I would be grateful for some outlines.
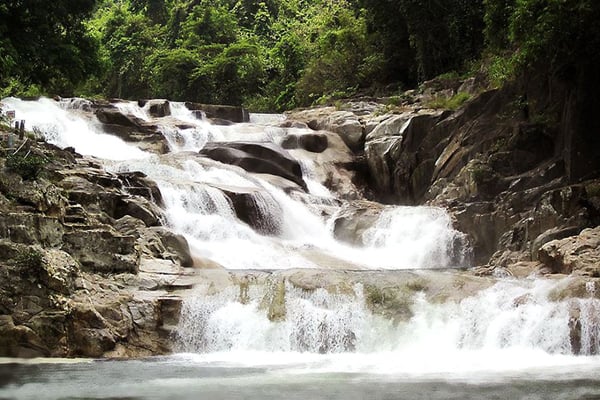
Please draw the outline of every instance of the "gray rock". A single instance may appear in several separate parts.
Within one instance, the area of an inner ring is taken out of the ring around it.
[[[229,164],[238,166],[250,172],[271,174],[280,176],[296,183],[306,190],[306,184],[303,179],[302,174],[302,170],[299,162],[289,155],[286,151],[271,143],[247,142],[235,142],[221,143],[213,142],[206,145],[199,153],[214,160]]]

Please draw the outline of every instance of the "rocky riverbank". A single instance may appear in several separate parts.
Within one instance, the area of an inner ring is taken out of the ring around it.
[[[354,244],[373,223],[383,203],[436,205],[448,209],[472,247],[475,268],[460,272],[350,272],[327,270],[296,270],[277,272],[225,271],[211,260],[193,256],[185,238],[165,228],[161,194],[156,184],[140,173],[111,173],[102,168],[100,161],[29,138],[19,151],[3,149],[0,170],[0,355],[24,357],[44,356],[133,357],[170,353],[182,299],[200,283],[215,290],[227,286],[239,286],[241,299],[248,284],[273,287],[265,304],[276,319],[283,301],[277,288],[285,282],[308,291],[318,288],[344,292],[355,283],[364,284],[372,311],[393,318],[410,317],[410,297],[421,291],[432,301],[461,300],[508,276],[521,277],[536,275],[574,276],[557,291],[556,299],[590,297],[587,283],[600,276],[600,175],[585,153],[578,152],[582,142],[566,128],[536,117],[535,105],[524,104],[521,88],[480,91],[472,81],[445,87],[406,93],[398,106],[390,107],[373,100],[291,112],[280,124],[282,148],[307,153],[320,168],[317,180],[348,203],[343,212],[333,216],[326,202],[321,207],[322,215],[336,218],[333,225],[337,238]],[[224,162],[261,176],[300,200],[307,194],[301,166],[283,150],[247,140],[237,144],[213,143],[194,156],[206,163]],[[74,107],[97,118],[105,130],[148,151],[168,157],[169,142],[154,124],[115,107],[110,103],[73,99]],[[215,187],[226,195],[238,218],[259,232],[274,235],[279,227],[265,220],[265,212],[246,191],[233,187]],[[216,125],[247,121],[247,113],[237,108],[187,105]],[[443,91],[448,98],[468,90],[472,99],[457,110],[428,108],[429,101]],[[154,99],[148,103],[151,115],[163,123],[181,127],[186,125],[172,116],[169,102]],[[313,255],[334,268],[355,268],[325,254]],[[286,132],[290,127],[307,129],[299,137]],[[181,162],[179,154],[169,162]]]
[[[365,192],[373,200],[385,203],[413,205],[427,204],[447,208],[454,216],[459,230],[468,234],[474,253],[474,260],[483,273],[513,274],[516,269],[543,274],[560,272],[600,277],[600,260],[598,256],[598,226],[600,222],[600,179],[598,136],[587,131],[576,132],[577,122],[573,115],[582,112],[563,91],[537,84],[517,85],[491,90],[478,89],[475,80],[462,81],[433,81],[426,83],[421,93],[406,92],[401,106],[387,108],[375,102],[361,102],[289,113],[288,118],[304,122],[311,128],[337,132],[355,153],[356,171],[362,172],[368,185]],[[456,110],[427,108],[436,98],[450,99],[461,94],[469,96],[470,100]],[[578,253],[583,254],[578,262],[563,261]],[[585,121],[594,117],[578,114]],[[568,242],[552,242],[561,238]],[[557,90],[549,99],[551,89]]]

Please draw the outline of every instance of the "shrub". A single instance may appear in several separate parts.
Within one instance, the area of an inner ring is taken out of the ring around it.
[[[20,175],[25,180],[33,180],[37,178],[47,162],[45,158],[41,156],[33,154],[28,154],[24,155],[17,153],[8,156],[6,160],[6,167],[7,169]]]
[[[38,251],[29,247],[28,249],[19,251],[19,252],[12,260],[14,265],[21,270],[22,273],[27,274],[32,272],[37,271],[42,268],[43,264],[43,258],[42,254]]]

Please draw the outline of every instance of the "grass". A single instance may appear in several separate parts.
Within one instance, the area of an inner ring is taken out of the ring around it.
[[[464,92],[460,92],[450,97],[438,96],[433,99],[425,104],[427,108],[438,109],[444,109],[455,110],[457,109],[471,99],[471,95]]]

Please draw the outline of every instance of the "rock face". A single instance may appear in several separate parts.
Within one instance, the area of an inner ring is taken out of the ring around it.
[[[46,144],[32,146],[30,151],[44,156],[51,161],[39,179],[25,181],[17,174],[4,169],[4,159],[0,157],[0,201],[0,229],[0,269],[4,278],[0,281],[0,356],[25,357],[57,356],[66,357],[136,356],[162,354],[169,351],[168,329],[160,328],[173,316],[167,288],[172,291],[189,286],[182,278],[194,264],[186,239],[158,226],[163,211],[158,207],[162,198],[156,185],[139,173],[111,174],[97,167],[94,162]],[[161,268],[148,267],[158,262]]]
[[[596,277],[600,277],[600,227],[594,227],[596,228],[583,230],[579,235],[548,242],[539,249],[537,256],[540,261],[554,273],[582,275]]]
[[[455,217],[458,229],[468,234],[473,247],[477,264],[503,268],[520,263],[528,263],[538,269],[537,252],[548,241],[576,235],[585,228],[592,228],[600,224],[600,170],[597,166],[600,154],[593,138],[579,127],[584,120],[590,126],[598,125],[586,114],[581,114],[582,103],[575,101],[559,82],[542,80],[511,84],[503,88],[484,91],[477,81],[436,80],[425,83],[419,91],[406,92],[401,106],[392,113],[382,113],[382,109],[357,106],[325,107],[288,113],[288,121],[298,121],[312,128],[336,132],[358,154],[364,153],[362,168],[366,171],[362,189],[368,198],[385,203],[413,205],[429,204],[448,208]],[[435,98],[452,95],[459,92],[471,93],[472,99],[455,111],[427,109],[428,102]],[[591,146],[582,148],[584,142]]]
[[[440,138],[428,138],[431,128],[446,117],[448,113],[434,110],[427,112],[411,112],[392,116],[382,121],[366,136],[365,153],[371,173],[374,178],[375,188],[384,200],[405,203],[417,203],[422,197],[432,180],[436,159],[435,149],[430,146],[437,146]]]
[[[307,124],[307,126],[314,130],[323,130],[337,133],[351,150],[358,152],[363,150],[365,135],[364,128],[360,120],[353,112],[347,111],[338,111],[332,107],[325,107],[297,112],[289,113],[288,118],[295,121],[299,121]]]

